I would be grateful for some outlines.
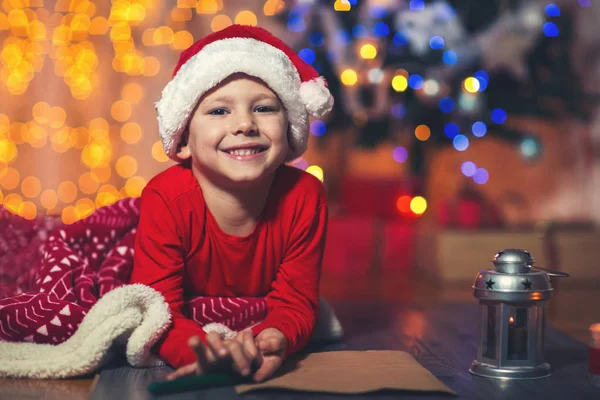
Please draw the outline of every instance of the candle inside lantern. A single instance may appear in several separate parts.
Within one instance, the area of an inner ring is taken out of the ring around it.
[[[527,358],[527,326],[518,326],[515,322],[514,317],[510,316],[509,320],[508,339],[508,360],[523,359]]]

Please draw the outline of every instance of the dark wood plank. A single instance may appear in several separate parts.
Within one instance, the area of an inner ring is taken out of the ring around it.
[[[83,378],[58,380],[24,379],[0,378],[0,399],[35,399],[62,400],[66,399],[79,400],[87,399],[94,384],[94,378]]]
[[[426,368],[463,398],[470,399],[508,399],[514,400],[535,398],[556,399],[600,399],[600,389],[592,387],[588,382],[587,367],[587,346],[550,326],[546,330],[546,358],[553,368],[553,376],[538,380],[506,381],[482,378],[471,375],[468,370],[476,355],[477,337],[477,303],[419,306],[381,301],[339,301],[332,304],[346,331],[345,343],[309,349],[313,351],[331,351],[343,349],[362,350],[372,350],[387,349],[408,351]],[[92,399],[117,398],[130,398],[141,399],[152,398],[145,388],[150,382],[164,378],[171,369],[166,367],[147,369],[134,369],[122,364],[113,364],[101,372],[100,378],[92,395]],[[295,399],[318,398],[335,399],[348,398],[343,396],[275,391],[263,391],[243,396],[247,399],[269,399],[274,398]],[[209,399],[232,399],[237,398],[232,388],[218,388],[205,391],[158,397],[162,399],[182,399],[202,397]],[[383,399],[388,398],[449,399],[453,397],[443,394],[430,394],[384,392],[351,397],[355,399]]]

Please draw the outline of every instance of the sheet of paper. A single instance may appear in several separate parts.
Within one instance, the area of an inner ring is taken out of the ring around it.
[[[442,392],[457,395],[416,361],[409,353],[401,351],[386,351],[338,351],[315,353],[293,357],[286,361],[274,378],[260,384],[246,384],[236,386],[236,392],[240,394],[259,389],[285,389],[299,391],[357,394],[381,390],[401,390],[425,392]]]

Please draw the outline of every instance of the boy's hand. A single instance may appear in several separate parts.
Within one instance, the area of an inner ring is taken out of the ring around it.
[[[262,365],[254,375],[253,378],[256,382],[261,382],[271,377],[276,370],[280,367],[283,361],[287,346],[287,341],[282,332],[274,328],[266,328],[257,335],[255,339],[258,349],[262,355]]]
[[[202,375],[208,373],[222,370],[226,371],[232,369],[243,376],[249,375],[253,369],[260,368],[262,363],[262,357],[255,343],[251,330],[247,330],[240,333],[232,340],[222,340],[219,335],[213,332],[208,333],[206,337],[207,341],[207,345],[203,344],[198,337],[191,337],[188,343],[195,352],[197,357],[197,362],[182,367],[167,376],[167,380],[172,380],[181,376],[196,375]]]

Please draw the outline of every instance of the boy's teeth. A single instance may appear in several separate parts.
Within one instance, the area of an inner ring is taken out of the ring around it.
[[[260,150],[258,149],[235,149],[237,150],[232,150],[228,152],[231,154],[237,156],[246,156],[256,154],[260,152]]]

